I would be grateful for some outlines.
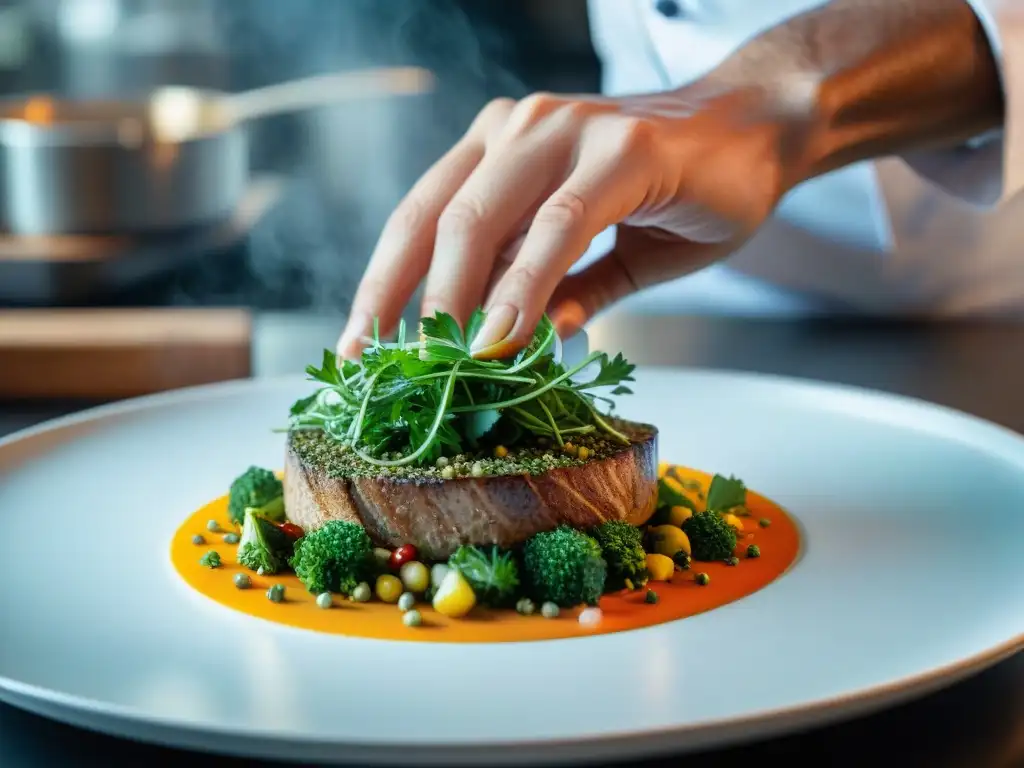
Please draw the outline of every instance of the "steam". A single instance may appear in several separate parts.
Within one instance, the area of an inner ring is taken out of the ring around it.
[[[501,33],[473,22],[454,0],[248,0],[219,0],[218,13],[221,37],[249,81],[231,87],[243,88],[324,72],[367,67],[415,65],[434,72],[438,91],[428,96],[396,97],[338,106],[253,127],[254,160],[270,151],[281,158],[271,169],[291,177],[282,199],[250,234],[246,298],[259,306],[284,292],[287,305],[325,313],[347,313],[356,287],[386,217],[420,174],[461,135],[479,109],[494,95],[523,95],[527,88],[507,70]],[[254,175],[266,169],[256,162]]]

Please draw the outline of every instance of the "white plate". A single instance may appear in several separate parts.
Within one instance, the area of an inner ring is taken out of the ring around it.
[[[218,385],[106,407],[22,433],[0,443],[0,618],[0,697],[38,713],[119,735],[224,752],[305,760],[454,762],[463,760],[501,763],[622,757],[729,742],[853,715],[948,683],[1020,649],[1024,632],[1024,440],[1001,428],[927,404],[849,389],[750,375],[646,370],[623,414],[660,424],[662,459],[737,475],[796,514],[806,532],[806,552],[788,575],[750,597],[697,617],[632,632],[544,643],[477,645],[394,643],[328,636],[274,625],[227,610],[190,591],[172,572],[167,553],[170,537],[184,516],[215,495],[248,463],[279,465],[283,438],[270,432],[309,385],[298,379]]]

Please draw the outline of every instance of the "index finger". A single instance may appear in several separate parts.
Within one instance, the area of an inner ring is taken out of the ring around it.
[[[338,354],[347,358],[358,356],[376,316],[382,329],[390,329],[397,321],[410,297],[428,271],[432,256],[438,218],[448,202],[483,157],[484,149],[483,143],[467,136],[440,159],[421,177],[391,215],[382,232],[354,298],[349,318],[338,345]]]
[[[389,330],[394,327],[413,292],[426,275],[432,259],[438,220],[443,210],[483,158],[486,138],[495,123],[501,121],[513,102],[509,99],[495,99],[482,109],[462,138],[421,177],[388,219],[354,298],[350,316],[338,345],[338,355],[351,358],[359,355],[363,338],[369,334],[375,316],[382,329]]]

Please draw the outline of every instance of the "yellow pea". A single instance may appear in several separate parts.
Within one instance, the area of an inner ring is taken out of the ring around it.
[[[674,506],[670,508],[668,519],[668,524],[675,526],[681,526],[685,521],[691,517],[693,513],[688,507],[680,506]]]
[[[382,575],[376,580],[375,589],[378,598],[385,603],[397,603],[403,591],[403,586],[401,581],[398,577],[391,575]]]
[[[414,593],[421,593],[425,591],[430,583],[430,572],[423,563],[416,561],[410,561],[405,563],[401,566],[399,576],[402,583],[407,590]]]
[[[744,529],[743,521],[737,516],[731,513],[727,513],[723,515],[724,521],[734,528],[737,531],[742,532]]]
[[[672,578],[674,571],[674,564],[671,558],[661,554],[648,554],[646,557],[646,566],[650,576],[650,581],[668,581]]]
[[[649,529],[653,552],[671,559],[674,555],[681,551],[689,555],[691,554],[691,544],[686,534],[678,527],[674,525],[659,525]]]

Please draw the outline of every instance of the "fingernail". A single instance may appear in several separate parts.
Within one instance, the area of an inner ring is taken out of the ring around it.
[[[371,318],[365,313],[358,313],[351,316],[339,341],[337,347],[338,354],[347,360],[359,357],[364,345],[362,339],[370,333],[372,322]]]
[[[471,345],[470,350],[472,355],[477,356],[491,352],[493,348],[507,340],[515,325],[519,314],[517,309],[511,305],[503,304],[489,310],[483,325]]]

